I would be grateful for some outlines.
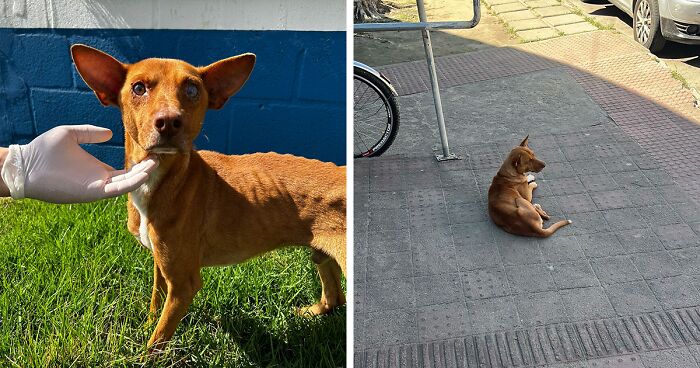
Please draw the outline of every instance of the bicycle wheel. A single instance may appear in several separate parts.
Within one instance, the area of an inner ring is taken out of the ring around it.
[[[365,70],[354,67],[354,119],[353,123],[354,133],[354,158],[379,156],[386,151],[393,142],[397,134],[399,126],[399,112],[394,94],[386,83],[377,76]]]

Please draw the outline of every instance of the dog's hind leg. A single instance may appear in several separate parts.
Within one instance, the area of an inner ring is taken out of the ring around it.
[[[551,225],[550,227],[541,229],[541,232],[539,233],[541,237],[548,237],[555,233],[559,229],[572,223],[572,221],[570,220],[561,220]]]
[[[342,305],[346,302],[344,293],[342,289],[341,280],[341,269],[337,262],[332,258],[319,250],[313,250],[312,259],[316,265],[322,286],[322,293],[320,301],[315,304],[298,310],[298,313],[303,316],[313,316],[327,313],[337,306]]]

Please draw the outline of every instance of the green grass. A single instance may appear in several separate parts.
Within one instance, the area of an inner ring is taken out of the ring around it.
[[[683,88],[688,89],[689,89],[689,85],[687,81],[683,75],[676,70],[671,70],[671,74],[673,78],[681,82]]]
[[[36,367],[51,366],[97,367],[104,366],[229,366],[233,367],[262,366],[296,367],[341,366],[345,364],[345,307],[341,308],[330,315],[308,319],[295,316],[294,307],[315,303],[320,294],[320,284],[307,250],[302,248],[288,248],[259,257],[241,265],[221,268],[207,268],[202,271],[204,287],[198,294],[165,353],[155,362],[146,360],[145,345],[154,327],[146,324],[152,281],[152,257],[148,251],[140,247],[126,228],[125,199],[120,198],[83,205],[51,205],[29,200],[16,202],[0,200],[0,358],[0,366]]]

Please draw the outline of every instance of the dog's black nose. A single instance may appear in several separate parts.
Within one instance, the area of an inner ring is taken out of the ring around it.
[[[173,136],[179,132],[182,128],[182,124],[181,115],[179,114],[168,111],[161,111],[156,114],[155,118],[154,125],[159,134],[162,136],[168,137]]]

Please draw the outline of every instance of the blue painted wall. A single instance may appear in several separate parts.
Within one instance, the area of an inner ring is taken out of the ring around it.
[[[114,167],[122,167],[124,134],[119,111],[114,107],[104,108],[78,75],[69,55],[70,44],[83,43],[107,52],[123,62],[132,63],[148,57],[178,58],[195,65],[206,65],[214,61],[245,52],[254,52],[257,56],[256,66],[245,87],[220,110],[209,110],[202,132],[196,142],[198,148],[233,154],[274,151],[345,164],[345,32],[285,31],[146,30],[95,29],[91,30],[61,29],[0,29],[0,146],[26,142],[56,125],[89,123],[111,128],[115,136],[107,144],[88,146],[88,150]]]

